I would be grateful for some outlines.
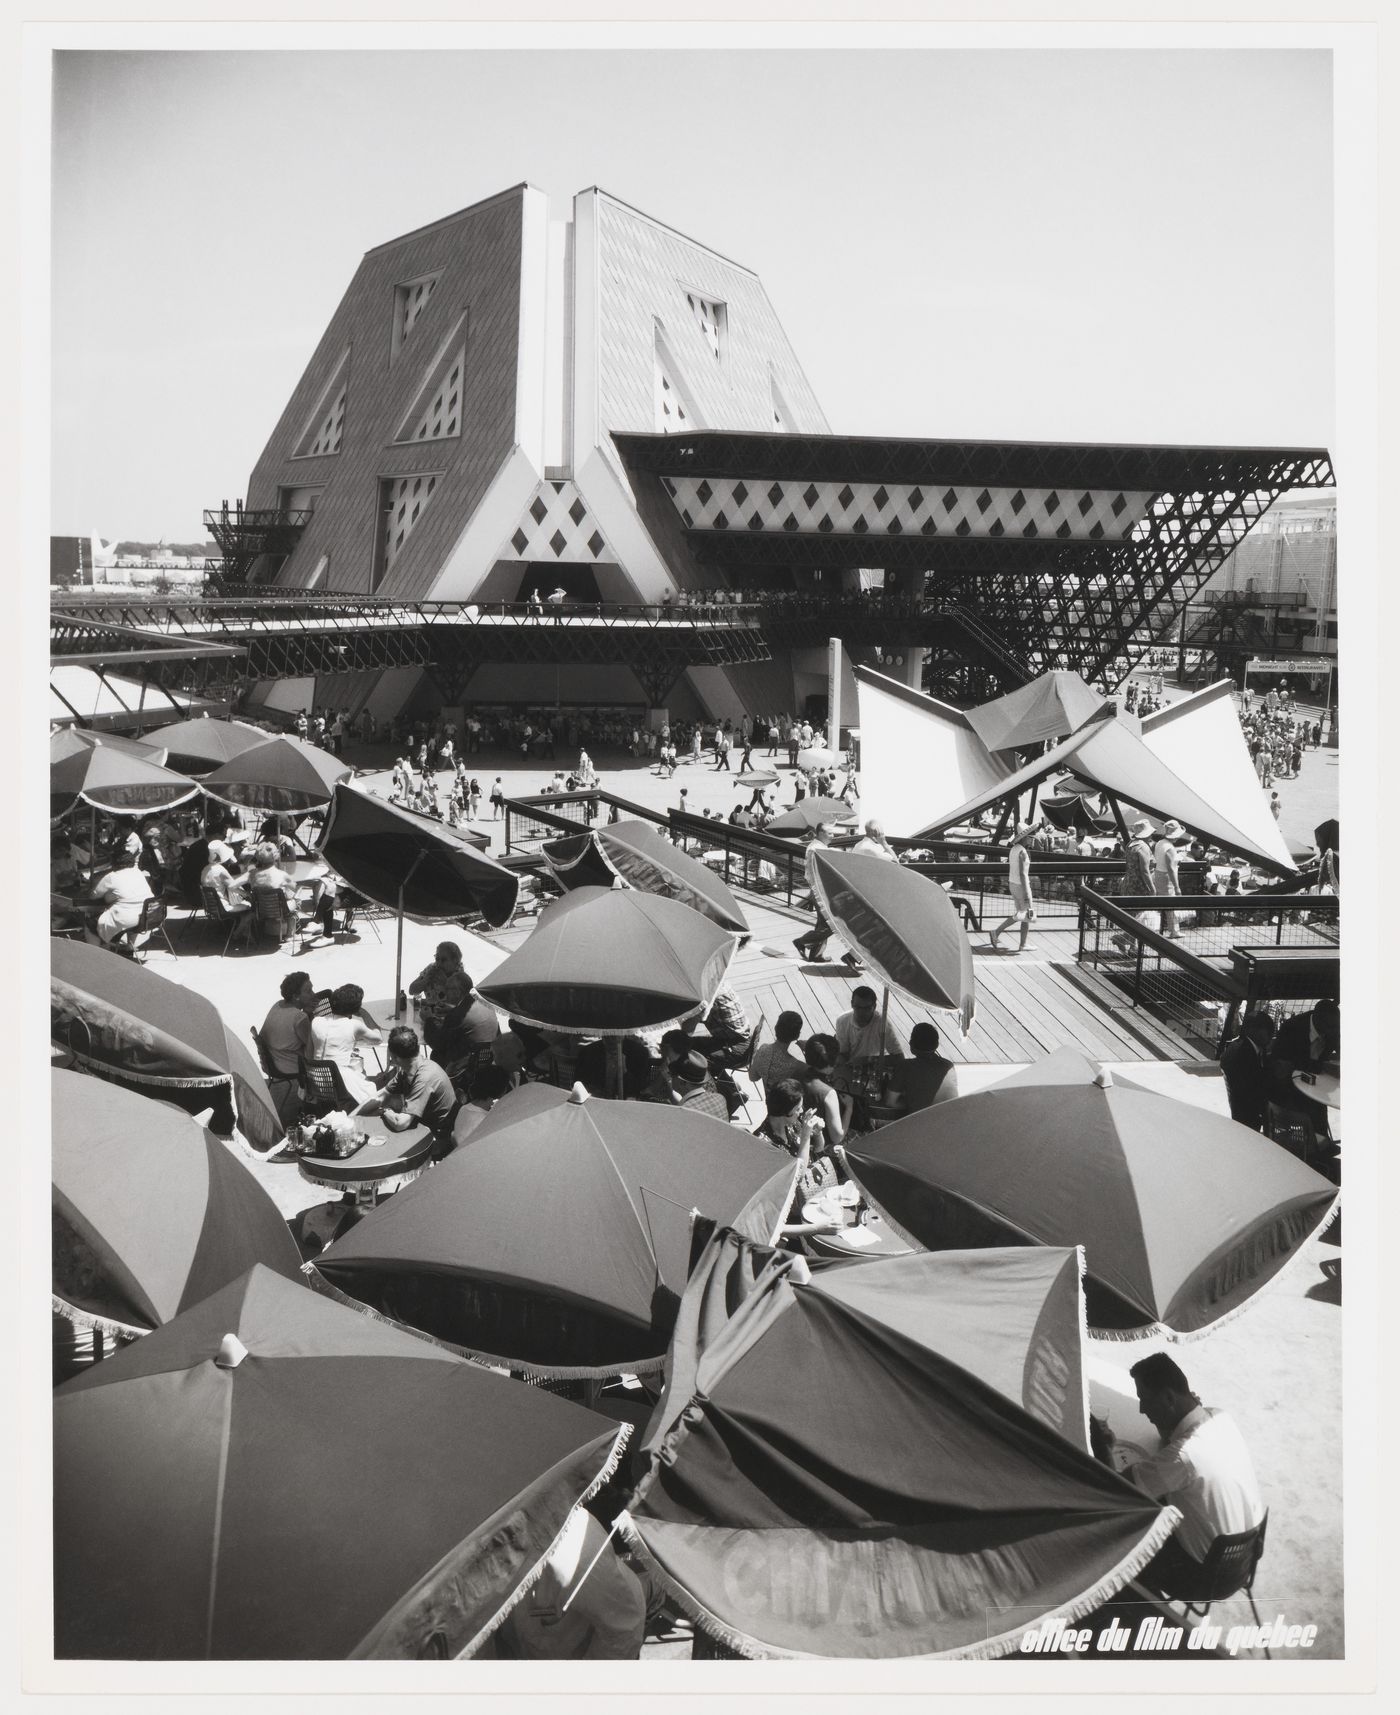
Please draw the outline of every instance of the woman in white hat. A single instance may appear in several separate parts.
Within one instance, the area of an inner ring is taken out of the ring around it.
[[[1026,948],[1035,913],[1030,873],[1030,854],[1032,838],[1044,823],[1039,821],[1034,824],[1019,822],[1011,847],[1009,861],[1009,886],[1013,908],[1012,913],[991,932],[990,943],[993,949],[999,951],[999,935],[1014,924],[1020,924],[1020,943],[1013,952],[1018,953]]]
[[[1180,893],[1178,846],[1190,839],[1179,822],[1170,819],[1165,824],[1153,850],[1153,889],[1157,895],[1172,896]],[[1164,908],[1160,914],[1160,932],[1170,940],[1180,940],[1176,912]]]

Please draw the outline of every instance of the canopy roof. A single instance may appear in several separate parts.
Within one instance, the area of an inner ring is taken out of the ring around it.
[[[1154,1092],[1103,1069],[1068,1047],[976,1094],[911,1114],[847,1148],[851,1170],[898,1229],[926,1248],[1014,1243],[1083,1244],[1087,1258],[1089,1322],[1117,1338],[1190,1336],[1206,1331],[1241,1308],[1331,1216],[1336,1187],[1260,1134],[1208,1110]]]
[[[881,821],[888,836],[906,837],[925,827],[945,807],[998,787],[1010,772],[1010,764],[990,752],[965,713],[863,667],[854,668],[861,735],[861,813]]]
[[[1295,868],[1291,851],[1269,807],[1269,793],[1261,786],[1245,740],[1229,681],[1222,681],[1140,720],[1141,740],[1148,750],[1181,777],[1189,778],[1198,796],[1248,835],[1260,849],[1271,853],[1276,868]]]
[[[1295,867],[1284,849],[1282,857],[1273,841],[1266,845],[1183,779],[1105,705],[1101,712],[1070,738],[1006,777],[995,787],[945,809],[918,831],[927,837],[979,813],[1004,797],[1015,795],[1062,769],[1070,769],[1076,777],[1154,815],[1179,820],[1185,828],[1227,851],[1238,853],[1271,870],[1288,873]]]
[[[260,1262],[299,1284],[300,1255],[277,1205],[238,1158],[184,1113],[98,1079],[56,1068],[52,1072],[53,1293],[71,1319],[119,1333],[143,1332],[167,1322]]]
[[[997,1656],[1011,1652],[1021,1632],[1046,1615],[1087,1613],[1141,1568],[1177,1519],[1086,1451],[1076,1253],[1059,1249],[1021,1265],[999,1252],[899,1258],[824,1271],[804,1281],[793,1259],[721,1233],[710,1242],[687,1286],[670,1358],[671,1383],[647,1431],[648,1464],[623,1522],[654,1570],[701,1627],[744,1655],[787,1657]]]
[[[421,923],[445,922],[478,912],[497,927],[509,921],[518,897],[519,877],[483,853],[481,835],[454,830],[434,819],[406,811],[343,781],[335,786],[319,847],[322,856],[351,886],[375,901],[397,911],[401,896],[405,915]]]
[[[611,1473],[629,1430],[538,1389],[523,1387],[258,1267],[154,1332],[64,1385],[54,1394],[54,1545],[55,1645],[59,1657],[145,1659],[414,1659],[421,1654],[471,1654],[533,1576],[574,1510]]]
[[[1015,691],[967,711],[968,723],[991,751],[1022,749],[1072,734],[1102,709],[1105,701],[1075,671],[1061,670],[1047,672]]]
[[[728,1223],[772,1180],[779,1158],[771,1146],[714,1118],[678,1108],[589,1097],[528,1083],[498,1102],[462,1149],[379,1207],[317,1259],[316,1268],[335,1284],[397,1317],[471,1349],[548,1373],[586,1374],[659,1367],[690,1261],[692,1209]]]

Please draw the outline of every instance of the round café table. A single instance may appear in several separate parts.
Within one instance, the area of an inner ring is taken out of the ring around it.
[[[1310,1075],[1300,1071],[1293,1071],[1292,1082],[1301,1094],[1332,1109],[1341,1109],[1341,1081],[1338,1075],[1323,1071]],[[1305,1081],[1310,1076],[1312,1081]]]
[[[419,1176],[427,1164],[432,1148],[432,1133],[420,1123],[403,1132],[390,1132],[380,1115],[351,1115],[356,1129],[369,1135],[370,1141],[348,1157],[301,1156],[298,1162],[299,1175],[310,1184],[337,1192],[368,1190],[372,1203],[386,1190],[396,1189]]]
[[[876,1210],[864,1210],[864,1222],[860,1221],[858,1206],[841,1203],[831,1195],[833,1187],[806,1202],[801,1209],[803,1222],[849,1218],[851,1224],[832,1231],[806,1235],[807,1241],[818,1255],[849,1260],[911,1254],[911,1247],[894,1236]]]

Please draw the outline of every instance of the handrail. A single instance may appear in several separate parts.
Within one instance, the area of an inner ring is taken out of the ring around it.
[[[1075,889],[1082,909],[1087,906],[1165,958],[1189,972],[1226,999],[1241,1000],[1246,996],[1244,986],[1226,972],[1206,962],[1144,923],[1128,910],[1120,908],[1118,903],[1081,884]],[[1153,895],[1140,901],[1139,909],[1159,908],[1168,901],[1168,896]],[[1205,896],[1212,903],[1216,896]]]

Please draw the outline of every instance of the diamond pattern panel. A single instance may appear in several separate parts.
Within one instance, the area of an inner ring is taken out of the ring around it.
[[[687,528],[814,533],[994,537],[1008,535],[1078,541],[1129,538],[1155,498],[1149,493],[1102,490],[1005,489],[954,487],[932,494],[917,485],[776,481],[759,490],[740,479],[675,477],[666,484]]]
[[[498,560],[536,562],[553,560],[588,563],[617,560],[573,481],[548,481],[540,483],[510,536],[495,556]]]
[[[343,437],[348,389],[349,350],[343,354],[331,379],[327,384],[293,455],[298,458],[330,456],[339,452]]]

